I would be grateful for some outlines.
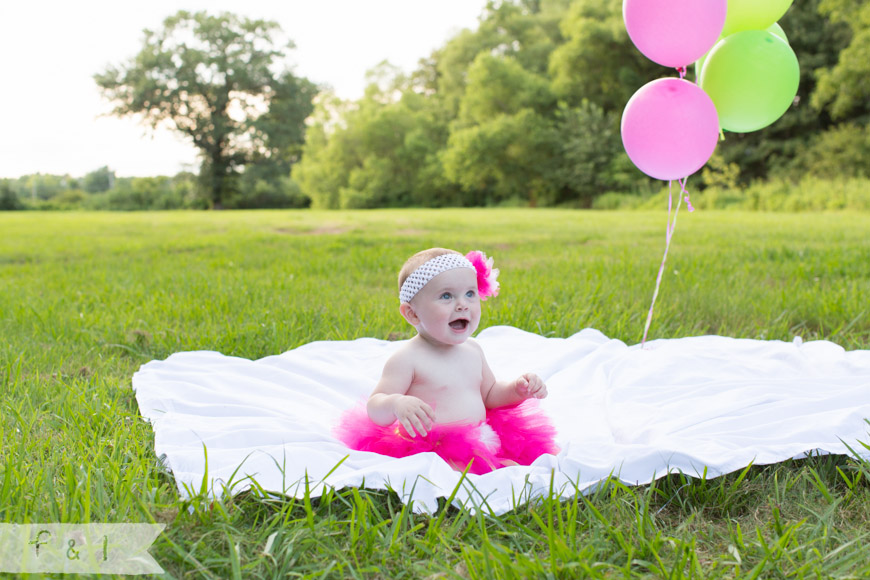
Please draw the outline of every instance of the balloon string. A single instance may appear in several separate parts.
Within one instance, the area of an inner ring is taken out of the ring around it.
[[[681,67],[676,67],[677,72],[678,71],[680,79],[684,79],[687,71],[686,67],[680,66]]]
[[[671,222],[672,205],[672,180],[668,184],[668,222],[666,230],[666,244],[663,256],[656,280],[655,288],[645,325],[641,346],[643,348],[647,339],[648,333],[651,323],[655,304],[659,291],[670,244],[671,239],[675,230],[680,205],[684,194],[690,212],[694,210],[689,201],[688,191],[685,186],[687,177],[678,180],[681,190],[676,209],[673,213],[673,222]]]

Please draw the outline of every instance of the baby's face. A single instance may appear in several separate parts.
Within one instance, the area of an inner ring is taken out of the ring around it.
[[[416,326],[419,333],[430,342],[448,345],[459,345],[473,335],[478,327],[481,314],[480,300],[478,295],[476,271],[469,268],[455,268],[444,272],[434,277],[411,301],[411,305],[419,318],[419,322]]]

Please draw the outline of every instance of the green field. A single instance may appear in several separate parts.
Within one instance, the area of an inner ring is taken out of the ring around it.
[[[366,212],[0,213],[0,522],[164,522],[169,526],[150,551],[173,578],[371,577],[375,578],[860,577],[870,574],[870,555],[865,548],[870,532],[870,464],[849,457],[825,457],[750,469],[714,480],[685,480],[674,475],[639,489],[610,484],[589,496],[561,502],[545,498],[496,519],[448,508],[431,517],[414,515],[390,493],[342,489],[318,499],[277,501],[250,492],[234,498],[178,500],[172,477],[155,460],[151,427],[140,418],[129,380],[141,364],[180,351],[204,349],[252,359],[275,354],[314,340],[410,337],[409,328],[396,311],[396,272],[408,255],[432,245],[487,251],[501,270],[502,294],[486,303],[481,327],[506,324],[549,336],[567,336],[589,326],[629,343],[639,342],[664,247],[666,212],[595,212],[515,209],[481,210],[383,210]],[[712,334],[765,339],[828,339],[851,349],[870,349],[870,213],[783,214],[698,211],[679,215],[649,338]]]

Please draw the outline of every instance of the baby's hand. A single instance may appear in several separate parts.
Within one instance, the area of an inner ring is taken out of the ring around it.
[[[420,399],[414,396],[404,395],[397,399],[394,405],[394,413],[397,419],[407,432],[412,438],[416,437],[416,432],[422,436],[426,436],[435,419],[435,415],[433,409],[426,403]]]
[[[540,377],[533,373],[527,373],[516,379],[516,390],[519,395],[527,399],[532,398],[542,399],[548,395],[547,388],[545,384]]]

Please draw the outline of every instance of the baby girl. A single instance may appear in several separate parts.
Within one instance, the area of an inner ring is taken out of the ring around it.
[[[356,408],[346,413],[336,432],[350,448],[400,457],[427,451],[435,452],[457,470],[480,474],[508,465],[528,465],[542,454],[559,452],[553,440],[555,431],[545,416],[528,400],[547,397],[547,385],[536,375],[530,372],[510,381],[497,381],[488,365],[482,349],[471,337],[481,321],[481,301],[498,293],[497,271],[481,252],[471,252],[466,257],[452,250],[433,248],[416,254],[406,262],[399,275],[400,314],[417,330],[417,335],[405,343],[386,362],[381,378],[367,402],[366,409]]]

